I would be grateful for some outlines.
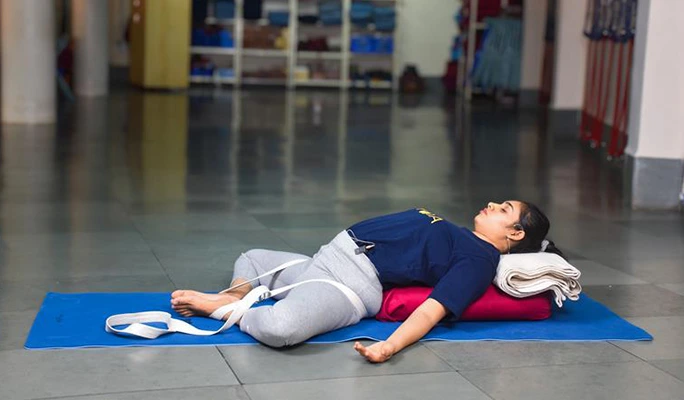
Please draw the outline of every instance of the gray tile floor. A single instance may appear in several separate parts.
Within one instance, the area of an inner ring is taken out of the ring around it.
[[[120,91],[103,100],[80,101],[62,106],[57,126],[2,126],[0,152],[0,399],[318,399],[323,398],[426,399],[683,399],[684,393],[684,219],[681,213],[631,211],[621,169],[578,145],[573,138],[557,138],[547,131],[543,115],[475,105],[469,115],[438,101],[410,107],[386,94],[320,92],[230,91],[194,90],[188,95]],[[244,250],[257,247],[311,253],[344,227],[362,218],[425,205],[459,224],[470,224],[473,213],[487,201],[519,197],[539,204],[552,219],[552,237],[582,271],[585,291],[655,336],[653,343],[509,343],[497,342],[416,344],[383,365],[370,365],[354,353],[350,344],[304,345],[281,351],[260,346],[173,348],[100,349],[64,351],[26,351],[22,346],[45,292],[168,291],[183,287],[215,291],[227,285],[235,258]]]

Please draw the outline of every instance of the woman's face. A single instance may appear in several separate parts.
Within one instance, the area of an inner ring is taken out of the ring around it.
[[[524,233],[519,225],[520,217],[523,206],[522,202],[514,200],[508,200],[501,203],[490,202],[475,216],[474,221],[475,231],[483,234],[490,238],[495,240],[509,238],[513,240],[521,240],[520,233],[524,236]]]

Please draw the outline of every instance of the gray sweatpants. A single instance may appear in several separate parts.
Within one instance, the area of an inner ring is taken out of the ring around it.
[[[277,274],[262,278],[252,286],[265,285],[272,289],[311,279],[327,279],[339,282],[347,286],[359,296],[367,310],[362,316],[344,294],[331,284],[319,282],[306,283],[276,297],[279,301],[275,305],[252,308],[245,313],[240,322],[240,329],[266,345],[277,347],[292,345],[303,342],[313,336],[357,323],[364,317],[374,316],[380,310],[382,299],[382,288],[374,266],[365,254],[355,254],[354,250],[358,247],[344,230],[328,244],[323,246],[312,258],[300,254],[258,249],[248,251],[236,261],[233,278],[252,279],[286,262],[297,259],[307,259],[307,262],[296,264]]]

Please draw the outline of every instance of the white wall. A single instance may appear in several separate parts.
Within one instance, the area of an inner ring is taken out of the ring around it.
[[[684,1],[640,0],[638,6],[637,21],[632,78],[628,133],[629,143],[626,152],[636,157],[645,157],[675,159],[684,159],[684,77],[681,72],[684,68],[684,54],[680,51],[674,51],[676,46],[671,39],[684,37],[684,26],[680,20],[684,12]]]
[[[523,2],[523,32],[521,78],[521,90],[538,90],[541,85],[541,78],[543,62],[545,29],[546,23],[546,16],[548,5],[548,0],[528,0]]]
[[[427,77],[441,77],[445,70],[446,64],[450,58],[450,51],[454,36],[459,32],[454,17],[455,13],[459,9],[460,1],[454,0],[403,0],[397,22],[398,27],[397,38],[395,45],[400,72],[404,65],[409,63],[417,65],[422,76]]]
[[[557,4],[554,69],[553,88],[551,103],[551,109],[582,109],[584,89],[585,65],[587,45],[582,33],[587,2],[575,0],[558,0]]]

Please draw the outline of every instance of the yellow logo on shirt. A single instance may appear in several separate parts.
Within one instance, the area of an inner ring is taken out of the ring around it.
[[[440,221],[444,221],[442,220],[444,219],[424,208],[417,208],[417,212],[418,210],[420,214],[426,215],[432,219],[431,224],[433,224]]]

